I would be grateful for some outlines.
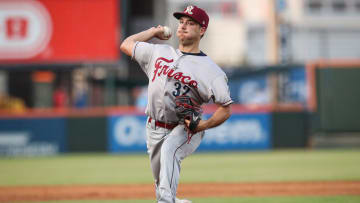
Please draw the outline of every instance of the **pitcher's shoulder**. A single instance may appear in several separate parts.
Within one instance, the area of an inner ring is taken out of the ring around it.
[[[222,68],[218,65],[208,56],[204,57],[203,56],[200,60],[200,63],[202,63],[203,67],[207,69],[206,70],[220,74],[225,74],[225,73]]]
[[[155,44],[155,46],[159,49],[167,50],[171,50],[174,51],[175,49],[171,46],[167,44]]]

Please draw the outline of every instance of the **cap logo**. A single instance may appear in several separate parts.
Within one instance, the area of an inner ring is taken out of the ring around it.
[[[193,14],[192,10],[195,8],[192,6],[188,6],[185,11],[185,13],[187,13],[191,15]]]

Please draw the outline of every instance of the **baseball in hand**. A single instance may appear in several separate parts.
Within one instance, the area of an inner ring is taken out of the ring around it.
[[[168,38],[169,37],[172,35],[172,32],[170,28],[166,26],[163,27],[164,31],[164,36]]]

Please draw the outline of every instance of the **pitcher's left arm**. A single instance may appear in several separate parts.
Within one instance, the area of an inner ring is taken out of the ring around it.
[[[224,106],[219,105],[217,109],[211,117],[207,120],[200,120],[200,121],[197,127],[194,131],[194,133],[197,132],[202,131],[219,126],[220,125],[228,119],[231,115],[231,104]],[[190,125],[190,121],[189,120],[185,120],[186,125],[188,126]]]

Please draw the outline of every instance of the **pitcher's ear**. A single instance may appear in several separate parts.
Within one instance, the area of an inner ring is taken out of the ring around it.
[[[201,38],[204,36],[207,29],[208,28],[202,27],[200,27],[200,30]]]

